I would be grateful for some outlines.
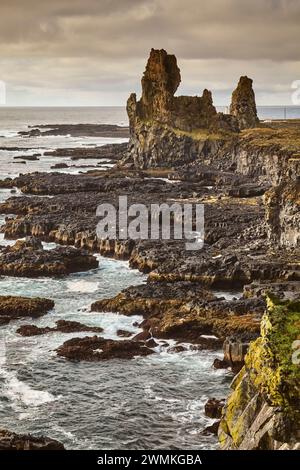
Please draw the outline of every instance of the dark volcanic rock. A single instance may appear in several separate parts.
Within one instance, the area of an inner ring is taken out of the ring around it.
[[[89,136],[98,137],[111,137],[109,138],[118,137],[124,138],[128,137],[128,128],[115,125],[103,124],[53,124],[49,125],[39,125],[35,126],[28,131],[23,131],[19,132],[19,135],[27,137],[45,136],[62,135],[69,135],[77,137]]]
[[[206,427],[201,433],[201,434],[206,436],[212,434],[217,435],[218,433],[220,422],[220,420],[216,420],[213,424]]]
[[[71,157],[71,160],[88,159],[93,159],[100,160],[104,159],[117,161],[124,157],[128,149],[128,143],[114,144],[108,144],[98,147],[94,147],[64,148],[60,148],[53,151],[48,151],[44,153],[45,156],[62,157]]]
[[[93,362],[111,359],[131,359],[137,356],[146,356],[155,352],[146,346],[144,342],[124,340],[119,341],[110,340],[95,336],[94,337],[74,338],[66,342],[57,349],[57,354],[66,358],[66,359],[79,361],[82,360]]]
[[[252,86],[253,81],[246,76],[242,76],[240,79],[237,87],[234,91],[232,95],[232,100],[230,108],[230,113],[237,118],[240,129],[243,129],[255,127],[259,124],[259,120],[257,116],[256,104],[255,99],[255,95]]]
[[[56,164],[52,166],[51,165],[51,169],[63,169],[68,168],[68,164],[64,163],[58,163]]]
[[[129,331],[121,329],[119,329],[116,334],[121,337],[129,337],[133,335],[133,333]]]
[[[222,414],[222,410],[225,404],[225,399],[219,400],[221,399],[211,398],[206,403],[204,407],[205,411],[205,415],[211,418],[216,419],[220,419]]]
[[[11,432],[7,430],[0,430],[0,450],[9,450],[14,451],[21,450],[30,450],[28,451],[37,450],[64,450],[63,444],[53,439],[46,437],[41,436],[39,437],[33,436],[29,434],[27,435],[22,435]]]
[[[53,276],[69,274],[69,273],[93,269],[98,267],[98,262],[96,258],[85,251],[70,247],[58,247],[52,250],[44,250],[40,241],[33,237],[27,237],[25,241],[21,240],[17,241],[12,247],[3,248],[0,252],[0,274],[6,275],[31,277],[44,276]]]
[[[52,300],[41,298],[30,298],[24,297],[4,296],[0,296],[0,324],[10,323],[9,320],[24,317],[30,317],[35,318],[45,314],[54,307],[54,303]]]
[[[225,340],[226,336],[235,334],[243,340],[256,338],[259,333],[260,319],[266,306],[262,299],[244,299],[228,301],[215,298],[212,293],[205,290],[197,283],[187,282],[148,282],[147,284],[128,288],[113,298],[100,300],[91,305],[91,309],[100,312],[113,311],[128,315],[143,315],[145,319],[140,326],[146,331],[135,338],[145,340],[152,336],[160,338],[169,338],[197,343],[200,349],[219,349],[222,344],[221,339]],[[219,339],[202,337],[204,335],[216,335]]]
[[[20,159],[30,161],[38,161],[39,159],[38,157],[42,155],[39,154],[36,154],[32,155],[28,155],[18,156],[12,157],[16,160]]]
[[[50,332],[56,332],[69,333],[80,332],[82,331],[99,333],[103,332],[103,328],[99,327],[91,327],[75,321],[57,320],[55,328],[49,327],[44,327],[40,328],[34,325],[23,325],[17,329],[17,333],[23,336],[35,336],[49,333]]]

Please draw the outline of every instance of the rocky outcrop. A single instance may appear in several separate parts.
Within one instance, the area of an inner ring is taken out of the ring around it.
[[[58,320],[56,323],[56,327],[38,327],[35,325],[23,325],[18,328],[16,332],[22,336],[34,336],[41,335],[53,332],[71,333],[78,332],[92,332],[99,333],[103,332],[103,328],[99,327],[94,327],[88,326],[76,321]]]
[[[111,359],[131,359],[137,356],[146,356],[154,353],[154,351],[148,347],[143,341],[134,341],[126,340],[118,341],[105,339],[101,337],[93,336],[95,337],[74,338],[65,342],[64,344],[57,349],[57,354],[69,360],[79,361],[82,360],[92,362],[94,362]]]
[[[231,387],[233,391],[226,402],[219,430],[219,441],[222,449],[257,450],[300,449],[300,418],[299,407],[300,393],[299,370],[299,345],[300,329],[300,301],[280,301],[268,298],[268,309],[264,315],[261,325],[261,336],[251,344],[245,359],[245,365],[233,381]]]
[[[257,116],[256,104],[255,99],[255,95],[252,86],[253,80],[245,76],[241,76],[237,87],[234,91],[232,95],[232,100],[230,108],[230,114],[236,117],[238,122],[239,128],[240,130],[255,127],[259,124],[259,120]]]
[[[11,247],[3,248],[0,252],[0,274],[4,275],[32,277],[43,276],[51,276],[64,275],[75,272],[98,268],[98,262],[95,257],[82,250],[71,247],[58,247],[52,250],[44,250],[41,241],[34,237],[28,237],[24,240],[19,240]]]
[[[105,312],[109,311],[118,312],[124,315],[143,315],[145,319],[140,325],[146,333],[150,332],[154,337],[175,339],[181,341],[187,341],[199,345],[200,349],[220,349],[227,335],[234,334],[245,341],[258,337],[259,331],[259,321],[264,309],[264,302],[260,299],[248,299],[234,300],[230,302],[217,298],[203,288],[201,284],[190,282],[151,282],[147,284],[128,288],[112,299],[105,299],[95,302],[91,307],[92,311]],[[218,338],[207,338],[202,335],[216,335]]]
[[[70,135],[74,137],[84,137],[88,136],[97,137],[122,138],[128,137],[128,128],[112,124],[53,124],[49,125],[42,124],[35,126],[29,126],[29,130],[25,131],[20,131],[18,135],[26,137],[49,136],[62,135],[66,136]]]
[[[29,450],[27,451],[38,450],[65,450],[64,445],[56,440],[41,436],[40,437],[29,435],[31,434],[23,435],[17,434],[7,430],[0,430],[0,450],[20,451]]]
[[[52,300],[41,298],[30,298],[24,297],[4,296],[0,296],[0,325],[5,324],[10,322],[10,320],[24,317],[28,317],[35,318],[45,314],[54,307],[54,303]]]
[[[127,104],[127,110],[130,126],[129,156],[123,160],[124,164],[132,163],[135,167],[144,168],[159,166],[176,166],[191,162],[197,159],[204,161],[207,157],[214,158],[226,141],[230,139],[233,148],[237,134],[240,130],[255,127],[259,122],[257,116],[254,92],[252,88],[252,80],[247,77],[241,77],[237,88],[233,93],[230,114],[218,113],[214,107],[211,91],[204,90],[202,96],[174,96],[181,80],[180,71],[177,65],[176,56],[167,54],[165,50],[152,50],[142,80],[142,96],[138,102],[135,94],[130,95]]]

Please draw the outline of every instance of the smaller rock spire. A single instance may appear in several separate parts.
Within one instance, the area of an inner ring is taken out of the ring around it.
[[[232,94],[232,99],[230,109],[230,114],[236,117],[238,121],[239,127],[241,130],[243,129],[256,127],[259,123],[259,120],[257,116],[257,111],[256,107],[255,96],[252,86],[253,80],[245,76],[241,76],[237,87]]]

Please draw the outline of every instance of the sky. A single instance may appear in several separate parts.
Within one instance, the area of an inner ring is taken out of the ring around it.
[[[6,106],[123,106],[131,92],[140,93],[140,81],[151,48],[164,48],[168,52],[176,55],[181,72],[182,82],[176,94],[199,95],[205,87],[212,90],[215,105],[229,105],[231,93],[241,75],[247,75],[253,78],[258,105],[291,105],[292,82],[300,79],[300,0],[75,0],[0,0],[0,93],[5,83],[6,89]]]

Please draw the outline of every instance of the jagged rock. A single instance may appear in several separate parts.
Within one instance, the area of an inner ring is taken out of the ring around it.
[[[45,314],[54,307],[54,303],[52,300],[41,298],[30,298],[24,297],[4,296],[0,296],[0,324],[4,324],[9,323],[10,320],[13,319],[25,317],[30,317],[35,318]]]
[[[113,311],[128,315],[143,315],[145,319],[140,326],[146,331],[137,335],[134,339],[146,340],[152,336],[160,338],[168,338],[196,343],[199,349],[220,349],[226,336],[234,334],[245,340],[257,337],[259,330],[259,322],[264,310],[264,302],[260,299],[245,299],[228,302],[224,300],[216,299],[213,294],[205,290],[198,283],[188,282],[151,282],[147,284],[128,288],[113,298],[100,300],[91,305],[91,310],[100,312]],[[219,338],[207,338],[202,335],[215,335]]]
[[[218,434],[219,424],[220,426],[220,420],[216,420],[213,424],[206,427],[205,428],[201,433],[202,435],[206,436],[211,434],[216,435]]]
[[[221,399],[211,398],[206,403],[204,407],[205,415],[209,417],[214,419],[218,419],[221,418],[223,408],[225,404],[225,399],[219,400]]]
[[[268,298],[268,308],[261,322],[261,336],[251,344],[245,359],[245,365],[234,379],[231,386],[233,390],[225,405],[219,429],[219,438],[222,449],[259,450],[298,449],[300,442],[300,423],[299,400],[300,396],[299,373],[299,356],[295,342],[299,339],[300,331],[300,301],[280,301]]]
[[[31,451],[34,450],[64,450],[64,445],[56,440],[41,436],[40,437],[29,435],[23,435],[17,434],[7,430],[0,430],[0,450],[8,450],[15,451],[22,450],[20,451],[27,450]]]
[[[131,359],[137,356],[145,356],[155,353],[152,349],[148,348],[144,342],[127,340],[117,341],[105,339],[100,337],[94,336],[95,337],[74,338],[66,342],[57,349],[57,354],[66,358],[66,359],[79,361],[82,360],[93,362],[111,359]]]
[[[243,75],[240,79],[237,87],[234,91],[232,95],[232,99],[230,109],[230,114],[237,118],[240,129],[244,129],[256,127],[259,123],[256,107],[255,96],[252,86],[253,80]]]
[[[85,251],[70,247],[58,247],[52,250],[44,250],[39,239],[32,237],[27,237],[26,240],[19,240],[13,246],[3,248],[0,252],[0,274],[14,276],[23,276],[30,277],[43,276],[64,275],[69,273],[93,269],[98,267],[98,262],[96,258]]]
[[[160,165],[167,166],[184,161],[192,161],[199,152],[199,147],[203,146],[206,140],[198,142],[191,137],[189,133],[203,129],[214,131],[238,131],[237,120],[232,116],[226,116],[217,112],[213,104],[212,96],[210,91],[204,90],[202,96],[174,96],[181,80],[180,73],[175,55],[168,55],[165,50],[156,50],[152,48],[142,80],[142,97],[138,102],[135,94],[131,94],[127,103],[127,110],[130,126],[129,157],[124,159],[123,163],[133,162],[136,167],[143,168]]]

